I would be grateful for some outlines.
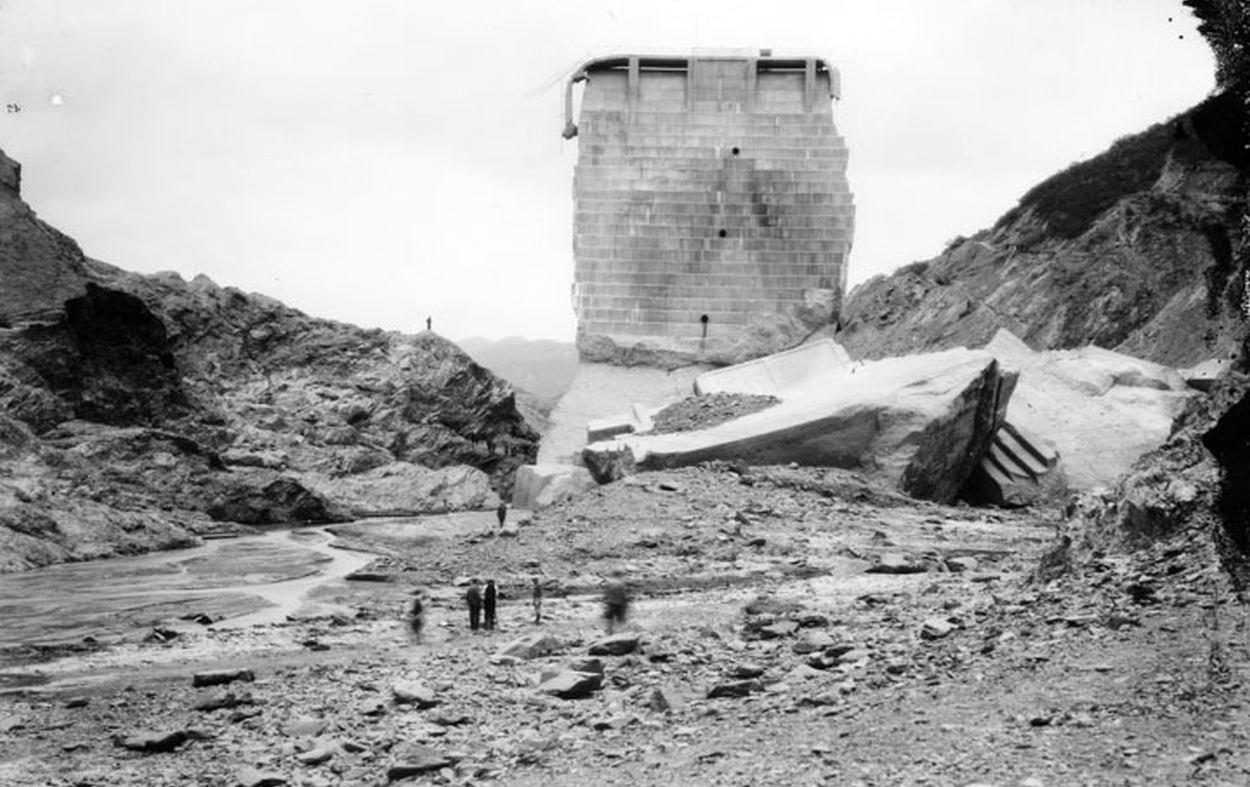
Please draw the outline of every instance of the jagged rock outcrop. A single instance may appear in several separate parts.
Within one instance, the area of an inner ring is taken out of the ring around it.
[[[1185,535],[1209,545],[1241,587],[1250,587],[1250,540],[1247,536],[1244,471],[1248,455],[1245,428],[1250,406],[1250,378],[1236,372],[1213,387],[1209,395],[1192,398],[1176,423],[1174,432],[1163,445],[1141,457],[1112,489],[1076,498],[1055,553],[1066,564],[1080,564],[1093,555],[1108,551],[1131,550]]]
[[[0,427],[0,547],[8,548],[1,570],[196,542],[196,533],[221,530],[225,521],[248,524],[330,522],[373,513],[403,514],[491,505],[511,487],[515,469],[535,457],[537,436],[517,410],[513,389],[432,332],[409,336],[311,318],[270,298],[216,285],[202,275],[188,282],[173,272],[143,277],[84,257],[77,245],[38,220],[18,195],[17,165],[0,154]]]
[[[21,168],[19,164],[0,152],[0,327],[31,319],[39,319],[62,314],[64,301],[83,294],[87,278],[84,269],[86,261],[82,251],[74,241],[37,218],[33,210],[20,199]]]
[[[861,284],[847,297],[839,340],[855,358],[873,358],[959,346],[981,346],[1004,327],[1037,349],[1074,348],[1092,344],[1177,367],[1237,352],[1246,320],[1245,256],[1250,246],[1250,225],[1246,205],[1247,152],[1238,130],[1245,110],[1235,96],[1214,96],[1183,115],[1116,143],[1102,155],[1076,165],[1038,185],[991,228],[955,241],[939,256]]]

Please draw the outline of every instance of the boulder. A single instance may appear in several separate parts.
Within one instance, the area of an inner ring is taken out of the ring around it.
[[[492,663],[497,659],[508,659],[523,660],[541,657],[557,652],[564,646],[561,640],[552,635],[544,633],[535,633],[516,639],[500,648],[492,657]]]
[[[240,770],[235,777],[235,786],[240,787],[282,787],[289,784],[288,778],[283,774],[271,771],[264,771],[251,767]]]
[[[513,508],[536,511],[549,506],[561,500],[573,497],[597,486],[592,476],[586,468],[567,464],[547,464],[543,465],[525,465],[518,468],[512,494],[512,504]]]
[[[330,523],[349,521],[352,517],[348,512],[306,487],[293,476],[281,476],[270,478],[266,472],[251,474],[235,474],[222,492],[208,506],[207,513],[214,520],[252,525]]]
[[[662,689],[658,687],[654,687],[649,693],[645,704],[651,710],[658,713],[667,713],[673,709],[670,701]]]
[[[537,690],[542,693],[548,694],[563,699],[577,699],[586,697],[601,688],[603,679],[602,673],[594,672],[580,672],[573,670],[563,670],[546,678],[538,685]]]
[[[603,675],[605,671],[604,665],[601,659],[597,658],[580,658],[572,660],[569,664],[569,668],[575,671],[580,672],[595,673]]]
[[[464,465],[454,465],[433,469],[406,462],[392,462],[357,474],[331,478],[322,474],[306,474],[303,479],[315,491],[345,508],[354,518],[390,515],[398,516],[415,514],[493,508],[500,502],[492,488],[490,476],[481,470]]]
[[[957,627],[945,619],[934,617],[925,620],[922,625],[920,632],[920,637],[925,640],[934,640],[944,638],[953,632]]]
[[[759,679],[746,679],[717,684],[709,689],[707,693],[707,699],[724,698],[736,698],[759,692],[764,690],[764,684]]]
[[[886,553],[879,556],[878,560],[867,569],[867,573],[894,574],[901,574],[924,573],[928,569],[923,563],[913,560],[910,556],[900,553]]]
[[[747,603],[744,607],[744,612],[749,615],[784,615],[797,613],[803,610],[803,604],[798,600],[765,595],[761,595]]]
[[[419,709],[426,709],[434,707],[441,703],[432,689],[422,683],[413,681],[403,681],[392,686],[392,695],[396,703],[414,705]]]
[[[804,630],[792,646],[793,653],[803,654],[822,651],[834,645],[835,641],[830,635],[823,631],[817,630]]]
[[[601,484],[640,470],[683,466],[712,460],[743,461],[753,465],[793,463],[853,469],[913,497],[944,502],[952,501],[982,456],[1002,422],[1016,375],[1002,369],[990,353],[962,349],[877,361],[799,381],[782,391],[779,405],[699,431],[654,435],[634,435],[588,446],[582,453],[586,466]]]
[[[621,633],[599,639],[590,645],[588,651],[591,656],[619,656],[635,652],[639,649],[640,638],[637,634]]]
[[[213,694],[194,703],[192,709],[199,711],[208,712],[225,708],[232,708],[242,705],[248,705],[253,704],[254,700],[250,692],[241,692],[237,694],[229,691],[213,692]]]
[[[387,782],[392,782],[429,772],[440,770],[453,764],[451,759],[434,748],[420,744],[408,744],[396,752],[394,763],[387,769]]]
[[[123,748],[146,753],[166,752],[174,750],[189,739],[188,733],[181,729],[171,729],[167,730],[145,730],[119,734],[114,737],[115,742]]]
[[[333,758],[337,748],[333,742],[327,741],[319,741],[310,749],[297,755],[297,760],[303,764],[308,765],[317,765],[328,761]]]
[[[227,684],[238,681],[251,682],[255,681],[255,673],[250,669],[236,669],[214,670],[194,673],[192,679],[192,687],[202,687]]]
[[[762,676],[765,672],[765,668],[759,664],[747,662],[740,662],[731,666],[727,671],[728,676],[737,680],[745,680]]]

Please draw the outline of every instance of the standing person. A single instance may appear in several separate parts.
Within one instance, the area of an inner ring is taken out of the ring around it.
[[[482,599],[481,587],[478,578],[474,577],[471,582],[465,596],[469,612],[470,629],[474,631],[478,630],[480,626]]]
[[[619,569],[612,571],[612,577],[605,586],[603,598],[605,623],[607,634],[612,635],[617,627],[623,626],[627,616],[629,601],[628,592],[622,577],[624,573]]]
[[[426,599],[424,589],[419,588],[413,591],[413,600],[409,614],[409,622],[415,637],[415,641],[420,644],[425,621],[426,609]]]
[[[508,509],[507,503],[501,500],[501,501],[496,511],[498,522],[498,529],[502,531],[506,518]]]
[[[494,630],[497,625],[496,609],[497,597],[497,591],[494,579],[487,579],[484,596],[485,628],[488,630]]]
[[[541,612],[543,600],[543,590],[538,577],[534,576],[532,579],[532,603],[534,611],[534,624],[541,624]]]

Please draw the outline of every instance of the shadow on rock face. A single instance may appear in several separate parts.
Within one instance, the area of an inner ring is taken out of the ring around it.
[[[1202,442],[1216,458],[1223,470],[1218,501],[1218,508],[1226,530],[1243,555],[1250,554],[1250,485],[1245,481],[1250,475],[1250,392],[1222,415],[1214,427],[1203,435]]]

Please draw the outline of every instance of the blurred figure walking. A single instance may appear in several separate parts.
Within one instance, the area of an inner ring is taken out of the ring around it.
[[[627,589],[623,579],[623,571],[615,569],[605,587],[603,598],[606,631],[610,635],[614,633],[616,629],[624,625],[628,614],[629,598]]]
[[[409,623],[417,644],[422,641],[422,633],[425,623],[426,609],[428,602],[424,589],[419,588],[413,591],[413,599],[409,614]]]

